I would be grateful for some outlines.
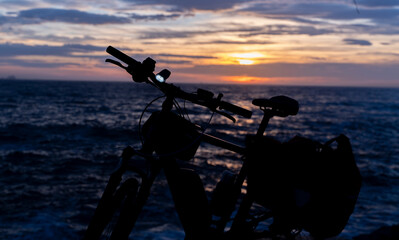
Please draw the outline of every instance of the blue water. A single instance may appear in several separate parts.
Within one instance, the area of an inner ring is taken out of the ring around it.
[[[37,81],[0,81],[0,239],[77,239],[81,238],[104,188],[109,175],[116,165],[123,148],[128,145],[139,147],[138,120],[145,105],[160,94],[149,86],[135,83]],[[356,159],[363,178],[363,184],[357,206],[347,226],[341,236],[347,238],[374,230],[382,226],[398,223],[399,214],[399,89],[369,88],[309,87],[252,86],[232,85],[180,85],[186,91],[192,91],[197,87],[224,93],[224,100],[252,109],[254,113],[252,119],[237,118],[236,124],[225,118],[215,115],[207,132],[240,144],[247,133],[255,133],[262,112],[251,105],[251,99],[279,95],[286,95],[299,100],[300,110],[297,116],[272,119],[266,133],[285,141],[297,134],[323,142],[342,133],[346,134],[351,140]],[[183,239],[184,235],[164,179],[161,175],[133,233],[136,239]],[[200,148],[192,163],[200,173],[206,188],[209,192],[224,169],[238,170],[240,158],[234,153],[204,144]],[[211,116],[202,108],[194,107],[188,103],[180,103],[181,108],[185,105],[192,121],[205,125]],[[156,110],[162,102],[157,101],[148,111]]]

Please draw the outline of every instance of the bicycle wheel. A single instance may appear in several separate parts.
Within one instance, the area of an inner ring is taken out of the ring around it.
[[[116,210],[112,219],[109,223],[105,230],[103,235],[108,237],[104,239],[127,240],[137,218],[135,213],[137,209],[142,209],[138,205],[137,201],[138,191],[138,182],[135,178],[128,182],[128,187],[129,187],[128,191],[124,192],[124,198],[120,199],[119,195],[117,201],[119,206]]]
[[[124,225],[120,223],[120,219],[127,207],[133,205],[137,194],[139,183],[137,179],[133,178],[129,178],[121,184],[114,194],[110,194],[110,196],[103,196],[98,206],[91,222],[86,232],[84,239],[90,240],[99,239],[111,239],[111,237],[116,228],[124,230],[123,226]],[[126,237],[127,240],[128,233]]]

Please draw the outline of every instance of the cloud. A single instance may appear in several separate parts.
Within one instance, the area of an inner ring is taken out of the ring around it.
[[[4,65],[5,66],[11,66],[16,67],[14,66],[33,68],[56,68],[68,66],[75,66],[79,67],[80,65],[81,64],[70,62],[50,62],[37,60],[28,60],[14,59],[10,59],[0,58],[0,66]]]
[[[241,35],[239,36],[246,37],[258,35],[307,35],[311,36],[322,35],[332,33],[334,33],[334,30],[320,28],[316,28],[312,26],[299,26],[279,25],[269,25],[260,30],[259,31]]]
[[[174,38],[178,39],[191,38],[199,36],[204,36],[208,35],[225,33],[228,34],[235,34],[239,37],[244,39],[249,37],[267,35],[304,35],[313,36],[334,33],[336,30],[324,28],[318,28],[311,26],[293,26],[280,24],[263,26],[250,27],[238,25],[234,26],[233,24],[228,27],[225,25],[216,25],[208,28],[204,28],[204,30],[177,30],[161,28],[163,29],[151,29],[140,32],[139,39],[170,39]],[[207,42],[199,41],[201,43],[209,43],[232,44],[269,44],[272,42],[266,41],[230,41],[222,40],[218,41]]]
[[[360,7],[360,13],[358,14],[354,6],[350,4],[346,4],[335,2],[328,2],[310,3],[306,2],[290,3],[291,4],[276,2],[278,3],[261,2],[255,3],[246,7],[241,10],[263,15],[271,18],[275,18],[295,20],[302,18],[313,18],[326,19],[343,20],[365,18],[373,20],[398,18],[399,14],[399,9],[390,7],[382,8],[376,6],[390,6],[399,5],[397,0],[393,1],[371,1],[362,2],[366,7]]]
[[[208,56],[191,55],[184,55],[170,54],[160,53],[162,54],[157,54],[158,56],[163,57],[181,58],[198,59],[213,59],[216,57]]]
[[[160,5],[169,5],[182,10],[190,10],[194,9],[201,10],[210,10],[214,11],[233,8],[237,4],[248,2],[245,0],[183,0],[185,1],[177,0],[125,0],[125,2],[132,2],[139,5],[153,5],[151,4]]]
[[[338,33],[348,32],[391,35],[395,35],[399,33],[399,8],[394,6],[399,6],[399,1],[395,0],[381,1],[374,0],[362,1],[358,1],[358,3],[362,2],[362,5],[358,5],[359,13],[352,1],[320,1],[316,2],[306,1],[271,1],[266,2],[260,1],[251,3],[239,9],[239,13],[254,15],[254,16],[281,20],[288,20],[300,24],[303,28],[296,31],[311,36],[331,33],[335,31]],[[280,30],[284,32],[290,27],[286,27]],[[312,26],[313,28],[306,29],[305,26]],[[292,34],[302,34],[296,33],[291,28]]]
[[[185,64],[192,64],[192,61],[186,60],[174,60],[166,59],[162,59],[162,64],[165,64],[162,66],[166,66],[170,64],[180,64],[178,65]]]
[[[336,11],[328,13],[327,12],[324,18],[329,19],[344,20],[353,19],[369,19],[374,21],[375,22],[379,22],[382,20],[391,20],[396,18],[399,17],[399,9],[389,8],[378,8],[370,9],[362,8],[359,10],[359,14],[354,14],[352,10],[350,9],[342,9],[342,11]]]
[[[60,22],[70,23],[77,24],[91,24],[95,25],[104,24],[123,24],[131,22],[130,18],[113,16],[109,15],[97,14],[90,13],[77,10],[60,9],[52,8],[35,8],[37,9],[32,9],[20,11],[17,18],[19,19],[26,20],[26,19],[39,21]]]
[[[2,16],[0,14],[0,25],[3,24],[8,21],[8,17]]]
[[[342,40],[348,45],[355,45],[366,46],[370,46],[373,44],[369,41],[365,40],[353,39],[347,38]]]
[[[204,41],[200,42],[196,42],[196,43],[201,44],[219,44],[244,45],[253,45],[251,44],[257,45],[274,44],[274,42],[270,41],[264,41],[254,40],[240,41],[236,41],[230,40],[232,41],[224,40],[215,40],[213,41],[207,41],[209,42]]]
[[[196,74],[200,75],[205,73],[210,75],[229,76],[248,76],[262,78],[307,78],[334,79],[344,82],[336,82],[330,81],[329,84],[334,85],[363,85],[364,83],[376,85],[380,82],[384,82],[386,84],[397,85],[399,70],[397,63],[377,64],[334,63],[309,63],[305,64],[295,63],[269,63],[271,64],[247,65],[240,65],[236,66],[228,65],[198,65],[191,68],[182,68],[176,69],[174,71],[189,74]]]
[[[16,6],[24,6],[31,5],[32,3],[31,1],[27,0],[2,0],[1,3],[5,5],[7,5],[7,7]]]
[[[0,16],[0,25],[11,24],[9,25],[18,24],[22,24],[20,25],[27,24],[39,24],[42,22],[37,19],[30,19],[20,18],[12,16]]]
[[[166,15],[164,14],[148,15],[130,14],[131,18],[137,21],[163,21],[171,19],[176,19],[183,15],[180,14],[172,14]]]
[[[73,53],[87,53],[95,51],[104,51],[105,49],[104,47],[100,47],[92,45],[67,44],[60,46],[38,45],[33,45],[17,44],[5,43],[0,45],[0,57],[4,57],[25,56],[29,55],[48,56],[73,56]]]
[[[152,28],[154,29],[145,30],[141,32],[139,38],[142,39],[162,39],[181,38],[179,39],[194,37],[199,35],[203,36],[216,33],[227,32],[238,32],[238,30],[236,29],[229,29],[219,30],[216,28],[207,28],[213,30],[177,30],[169,29],[161,28],[163,29]]]
[[[141,31],[139,38],[142,39],[161,39],[180,38],[180,39],[213,34],[228,33],[242,33],[242,34],[261,31],[263,30],[263,27],[257,27],[247,26],[240,24],[233,24],[226,23],[228,24],[214,24],[200,25],[200,28],[196,28],[199,30],[190,30],[194,28],[182,30],[175,30],[172,28],[152,28],[147,30]]]
[[[275,18],[290,18],[302,16],[301,17],[307,16],[310,17],[322,17],[327,14],[331,12],[335,13],[341,11],[345,9],[349,9],[349,7],[345,5],[334,3],[305,3],[298,2],[293,3],[275,2],[257,2],[246,7],[241,10],[246,11],[268,16]],[[356,14],[356,13],[352,8],[353,13]]]
[[[78,43],[96,40],[97,39],[91,36],[85,35],[81,37],[76,37],[60,36],[52,34],[46,35],[32,35],[31,33],[30,37],[31,39],[35,39],[49,41],[61,43],[59,42],[66,42],[70,44],[73,43]]]
[[[359,5],[371,7],[390,7],[399,6],[399,1],[397,0],[360,0],[362,1],[357,1],[358,6]]]
[[[154,30],[150,30],[142,31],[140,34],[138,38],[141,39],[152,39],[150,40],[157,39],[161,39],[182,38],[187,38],[192,37],[196,35],[203,34],[208,34],[214,32],[212,31],[188,31],[168,30],[163,29],[157,30],[159,29],[152,29]]]

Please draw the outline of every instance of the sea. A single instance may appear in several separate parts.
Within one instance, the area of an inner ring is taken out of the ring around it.
[[[109,178],[110,173],[114,170],[125,147],[141,148],[140,127],[152,112],[160,109],[163,98],[150,102],[163,95],[158,90],[144,83],[123,82],[0,80],[0,239],[26,240],[41,239],[81,239]],[[323,143],[341,134],[345,134],[350,139],[357,164],[363,179],[362,186],[356,207],[340,237],[349,239],[356,235],[368,233],[381,227],[399,223],[399,88],[337,87],[192,84],[175,84],[183,90],[193,92],[200,88],[223,94],[223,100],[239,105],[253,111],[252,119],[235,116],[237,122],[187,102],[180,101],[179,105],[187,119],[204,127],[205,132],[243,146],[246,134],[255,134],[263,112],[251,104],[252,99],[284,95],[296,99],[300,105],[298,115],[284,118],[275,117],[270,122],[265,134],[286,142],[297,134]],[[164,175],[161,173],[154,185],[148,201],[131,235],[135,240],[158,240],[185,239]],[[194,159],[187,163],[197,171],[203,181],[207,194],[211,192],[223,171],[238,171],[241,165],[241,155],[205,143],[200,146]]]

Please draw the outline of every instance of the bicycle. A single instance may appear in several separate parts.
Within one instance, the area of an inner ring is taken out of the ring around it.
[[[248,135],[245,147],[234,144],[230,142],[205,133],[205,129],[191,122],[183,117],[184,113],[177,114],[172,111],[172,107],[180,108],[175,99],[182,99],[207,108],[210,112],[219,114],[235,122],[235,118],[230,113],[247,118],[251,118],[252,112],[248,110],[222,100],[223,94],[216,96],[211,92],[200,88],[194,93],[189,93],[165,81],[170,75],[170,71],[166,69],[155,75],[155,61],[149,57],[141,63],[109,45],[106,51],[113,56],[128,65],[123,65],[118,61],[107,59],[106,61],[124,69],[132,76],[134,82],[144,82],[153,86],[165,94],[165,99],[162,104],[161,110],[153,113],[142,127],[142,148],[138,150],[128,147],[124,149],[117,169],[112,173],[92,219],[85,233],[84,239],[100,239],[106,227],[110,223],[116,210],[120,204],[120,214],[112,227],[112,232],[109,239],[127,239],[135,224],[150,194],[152,185],[162,168],[164,172],[187,240],[206,239],[258,239],[283,234],[289,238],[293,238],[302,230],[300,225],[282,221],[272,230],[267,230],[260,232],[254,231],[261,221],[271,218],[279,219],[273,211],[266,210],[256,215],[250,213],[252,205],[258,200],[257,195],[248,190],[239,203],[241,193],[245,179],[252,173],[244,157],[252,155],[247,151],[252,150],[261,144],[268,144],[273,147],[274,141],[263,136],[270,119],[275,116],[284,117],[297,114],[299,107],[298,101],[285,96],[278,96],[267,99],[254,99],[252,103],[264,112],[263,118],[255,135]],[[177,159],[187,161],[193,158],[201,142],[205,142],[234,152],[242,156],[244,161],[238,174],[226,170],[212,193],[212,198],[209,203],[199,175],[193,170],[179,167]],[[121,183],[123,174],[128,171],[136,173],[137,177],[129,178]],[[231,221],[233,213],[238,203],[239,207],[228,230],[226,226]]]

